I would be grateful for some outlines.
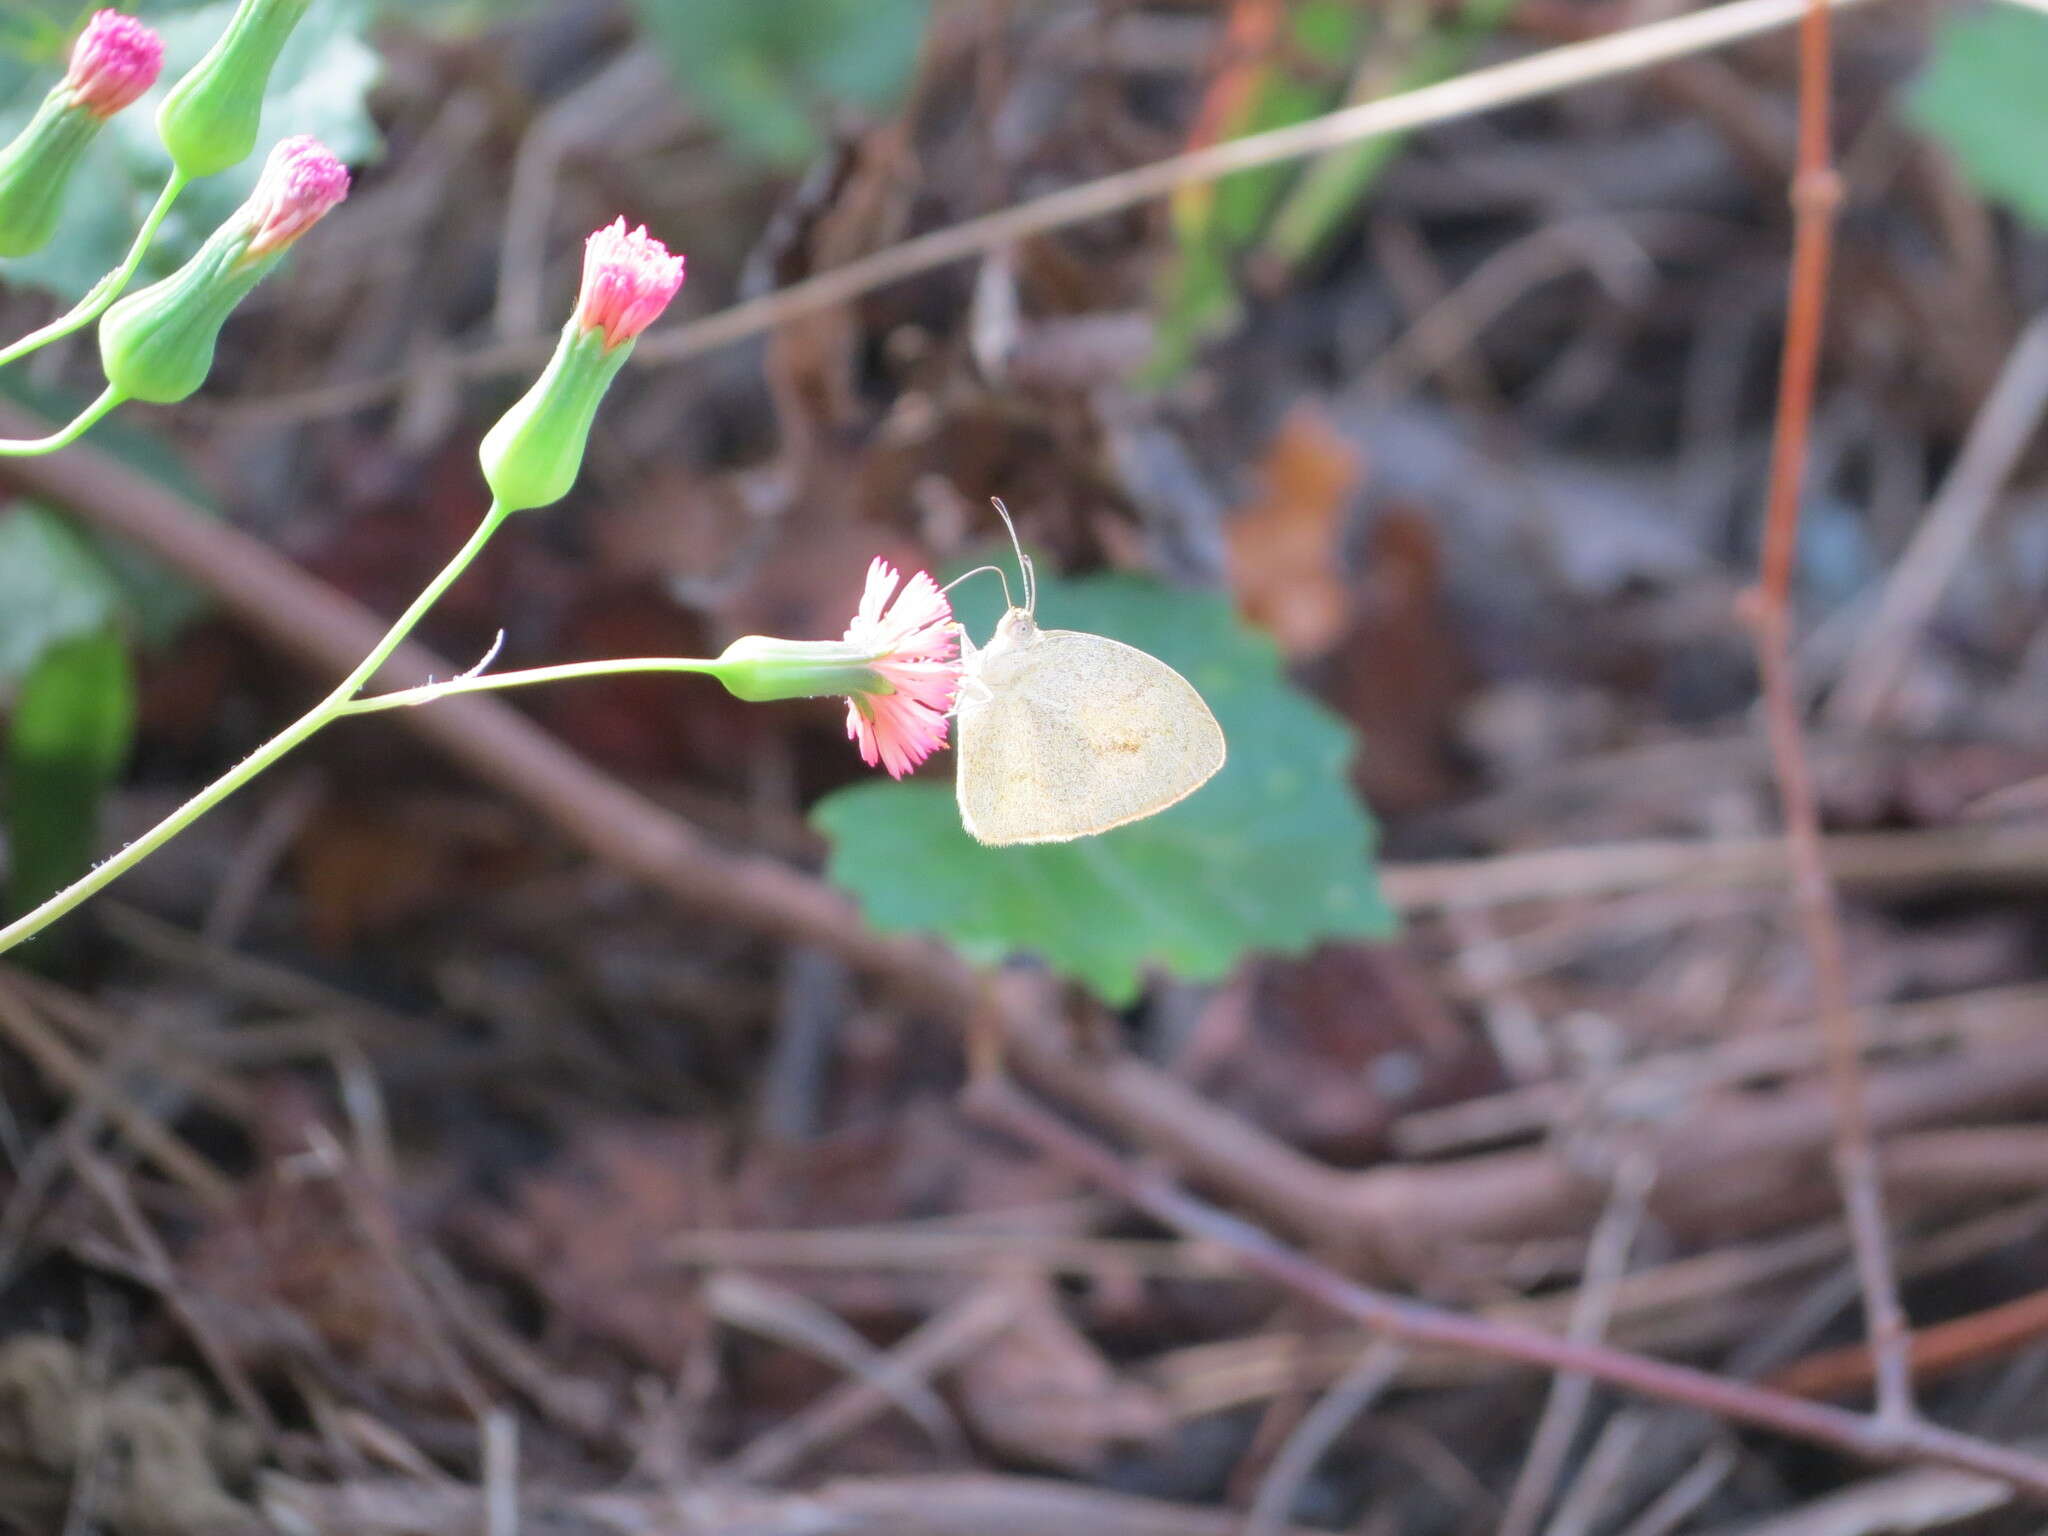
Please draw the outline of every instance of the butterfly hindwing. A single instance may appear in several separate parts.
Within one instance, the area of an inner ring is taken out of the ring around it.
[[[1193,686],[1163,662],[1121,642],[1077,631],[1046,630],[1013,647],[982,652],[961,695],[957,735],[957,797],[966,830],[987,844],[1065,841],[1105,831],[1162,810],[1195,790],[1221,767],[1226,753],[1221,729]]]

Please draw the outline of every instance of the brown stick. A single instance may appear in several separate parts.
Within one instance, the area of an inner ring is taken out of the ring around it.
[[[1715,1415],[1823,1444],[1871,1462],[1925,1461],[2002,1478],[2037,1501],[2048,1502],[2048,1462],[1911,1418],[1860,1415],[1703,1371],[1518,1325],[1452,1312],[1366,1287],[1213,1206],[1192,1198],[1161,1174],[1139,1168],[1031,1101],[1000,1078],[989,1077],[970,1087],[965,1102],[977,1119],[1022,1141],[1185,1236],[1205,1241],[1233,1254],[1246,1268],[1302,1297],[1393,1339],[1476,1352],[1593,1378],[1646,1397],[1693,1406]]]
[[[1835,1130],[1835,1169],[1850,1226],[1868,1337],[1877,1368],[1879,1418],[1902,1423],[1913,1414],[1908,1330],[1893,1268],[1862,1077],[1861,1023],[1851,1004],[1836,897],[1824,858],[1818,812],[1806,753],[1791,638],[1792,580],[1836,215],[1843,189],[1831,163],[1830,15],[1824,0],[1810,0],[1800,28],[1798,166],[1793,185],[1794,243],[1759,584],[1750,602],[1771,752],[1778,784],[1796,908],[1813,965],[1817,1004],[1827,1048]]]
[[[2007,1355],[2048,1336],[2048,1291],[2037,1292],[1915,1332],[1909,1341],[1915,1378],[1930,1379],[1982,1361]],[[1868,1345],[1857,1344],[1806,1356],[1768,1378],[1771,1387],[1802,1397],[1831,1398],[1862,1391],[1873,1379],[1873,1365]]]
[[[1450,80],[1338,109],[1322,116],[1217,143],[1058,190],[926,233],[693,321],[652,332],[638,345],[634,361],[641,366],[679,361],[764,333],[793,319],[837,307],[876,289],[966,259],[1020,244],[1030,237],[1118,212],[1241,171],[1293,161],[1363,140],[1475,115],[1713,49],[1790,23],[1786,0],[1732,0],[1464,73]],[[233,404],[229,408],[242,420],[294,420],[355,410],[398,395],[415,377],[410,369],[327,386],[294,396]],[[447,365],[458,378],[494,377],[538,368],[549,356],[551,337],[500,343],[449,359]],[[1821,0],[1841,8],[1868,0]]]

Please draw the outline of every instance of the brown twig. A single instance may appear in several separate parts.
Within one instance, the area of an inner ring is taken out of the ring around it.
[[[2048,1291],[2037,1292],[1915,1332],[1910,1338],[1910,1356],[1915,1378],[1929,1378],[2010,1353],[2048,1337]],[[1769,1378],[1771,1387],[1805,1397],[1837,1397],[1864,1390],[1872,1381],[1873,1367],[1868,1345],[1857,1344],[1804,1357]]]
[[[2001,1478],[2037,1501],[2048,1501],[2048,1462],[1919,1420],[1861,1415],[1673,1363],[1494,1320],[1460,1314],[1369,1288],[1217,1208],[1193,1198],[1160,1173],[1134,1166],[1094,1139],[1038,1106],[1001,1078],[989,1077],[971,1086],[965,1102],[976,1119],[1025,1143],[1172,1229],[1231,1251],[1247,1269],[1308,1300],[1398,1341],[1451,1347],[1592,1378],[1643,1396],[1690,1406],[1714,1415],[1825,1445],[1866,1461],[1931,1463]]]
[[[951,1473],[832,1480],[800,1492],[763,1491],[732,1484],[698,1484],[663,1490],[586,1491],[539,1484],[523,1491],[524,1509],[531,1529],[599,1531],[618,1536],[836,1536],[885,1531],[894,1536],[1031,1536],[1053,1530],[1068,1536],[1237,1536],[1241,1518],[1233,1512],[1144,1498],[1038,1477]],[[476,1531],[482,1524],[484,1489],[445,1480],[362,1479],[324,1484],[276,1474],[263,1478],[258,1500],[276,1527],[315,1536],[406,1536],[419,1531]],[[1316,1536],[1306,1528],[1289,1526],[1280,1536]]]
[[[1880,716],[1924,631],[2038,429],[2048,405],[2048,313],[2032,319],[2010,351],[1996,383],[1979,410],[1955,462],[1887,582],[1827,705],[1827,718],[1851,729],[1868,729]]]
[[[1589,1345],[1604,1340],[1655,1175],[1654,1164],[1640,1153],[1624,1157],[1617,1169],[1611,1196],[1589,1243],[1583,1280],[1571,1312],[1566,1338]],[[1582,1374],[1559,1373],[1553,1377],[1549,1393],[1498,1524],[1496,1536],[1533,1536],[1563,1472],[1592,1395],[1592,1380]]]
[[[1913,1414],[1907,1326],[1892,1263],[1861,1068],[1861,1023],[1851,1004],[1836,897],[1823,854],[1818,811],[1806,752],[1791,637],[1792,580],[1836,216],[1843,190],[1832,165],[1830,15],[1825,0],[1810,0],[1799,28],[1798,168],[1793,182],[1794,240],[1759,584],[1746,605],[1754,633],[1796,907],[1813,965],[1816,999],[1827,1049],[1835,1132],[1835,1169],[1850,1226],[1868,1335],[1877,1366],[1879,1422],[1903,1425]]]
[[[634,358],[640,366],[680,361],[764,333],[801,316],[831,309],[898,281],[1021,243],[1031,237],[1152,202],[1183,187],[1216,181],[1235,172],[1302,159],[1350,144],[1471,116],[1602,80],[1635,73],[1784,26],[1794,18],[1799,0],[1730,0],[1472,71],[1446,81],[1343,108],[1315,118],[1217,143],[1055,191],[902,242],[681,325],[653,331],[639,345]],[[235,403],[230,409],[242,420],[293,420],[360,409],[397,395],[415,380],[414,370],[402,370],[377,377],[325,386],[301,394]],[[440,362],[457,377],[477,378],[519,373],[545,362],[552,338],[501,343]],[[1818,0],[1844,9],[1867,0]]]

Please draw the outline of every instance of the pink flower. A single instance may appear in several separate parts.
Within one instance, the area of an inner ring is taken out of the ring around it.
[[[109,9],[96,12],[73,46],[65,82],[73,104],[101,119],[110,118],[147,92],[161,72],[164,48],[160,34],[138,20]]]
[[[850,694],[847,727],[868,766],[882,765],[893,777],[901,778],[946,743],[947,718],[959,686],[958,637],[949,600],[927,573],[915,572],[890,604],[900,574],[879,556],[870,565],[858,611],[845,633],[846,642],[868,653],[875,677],[892,691]]]
[[[246,254],[253,258],[287,248],[347,196],[350,186],[349,172],[325,146],[311,136],[295,136],[279,142],[271,151],[243,213],[253,231]]]
[[[574,317],[575,324],[584,331],[603,330],[607,351],[638,336],[661,314],[684,282],[684,257],[671,255],[661,241],[649,236],[644,226],[628,233],[623,217],[591,235],[586,244],[582,283]]]

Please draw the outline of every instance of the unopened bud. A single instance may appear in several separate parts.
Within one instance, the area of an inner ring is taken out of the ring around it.
[[[112,10],[100,10],[90,20],[74,46],[63,87],[78,106],[104,121],[139,99],[155,82],[162,68],[164,46],[160,35],[142,22]]]
[[[552,504],[568,492],[579,473],[595,411],[609,385],[630,354],[633,339],[661,313],[683,282],[684,262],[641,229],[628,234],[622,218],[588,239],[579,302],[546,369],[524,397],[487,433],[479,452],[484,475],[501,507],[520,511]]]
[[[109,384],[126,398],[151,403],[175,403],[195,392],[210,372],[220,329],[236,306],[280,262],[289,246],[346,195],[350,178],[338,160],[314,139],[298,137],[282,141],[273,151],[252,195],[177,272],[113,305],[100,324],[102,364]]]
[[[54,235],[70,177],[103,124],[149,89],[161,69],[163,45],[158,33],[130,17],[105,9],[94,15],[74,46],[65,78],[49,92],[27,125],[0,154],[0,256],[23,256],[42,248]]]
[[[243,161],[254,149],[269,78],[284,43],[309,6],[311,0],[243,0],[222,35],[192,69],[171,89],[158,114],[158,131],[178,170],[189,178],[208,177]]]

